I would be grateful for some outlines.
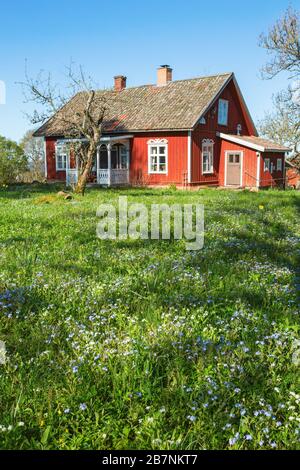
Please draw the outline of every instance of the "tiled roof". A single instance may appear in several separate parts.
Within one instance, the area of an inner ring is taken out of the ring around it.
[[[286,147],[274,142],[260,137],[254,136],[249,136],[229,134],[221,133],[220,137],[227,140],[247,146],[256,150],[266,152],[270,151],[279,152],[286,152],[290,150],[290,149]]]
[[[107,101],[107,110],[106,117],[103,127],[103,132],[109,133],[141,131],[146,130],[170,130],[191,129],[229,80],[233,77],[233,73],[228,73],[211,76],[177,81],[173,81],[164,86],[148,85],[125,89],[119,93],[112,90],[98,90],[96,96],[100,107],[103,101]],[[65,116],[72,115],[83,106],[85,99],[85,93],[78,93],[55,115],[40,128],[34,135],[39,136],[62,136],[69,132],[60,117],[63,112]]]

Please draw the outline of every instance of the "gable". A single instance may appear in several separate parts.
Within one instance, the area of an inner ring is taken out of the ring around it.
[[[234,74],[224,86],[209,105],[207,109],[198,120],[196,124],[201,130],[211,132],[216,131],[237,134],[237,125],[241,125],[241,132],[246,135],[257,135],[257,131],[253,122],[251,116],[243,98],[234,76]],[[218,105],[219,99],[228,101],[228,121],[227,125],[218,125]],[[204,124],[203,117],[205,121]]]

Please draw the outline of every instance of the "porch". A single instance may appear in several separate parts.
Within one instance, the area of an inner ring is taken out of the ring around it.
[[[102,137],[95,156],[89,183],[104,186],[108,186],[129,185],[130,149],[130,139],[134,136],[128,135],[127,136],[107,137]],[[79,173],[78,160],[74,158],[72,159],[69,154],[67,159],[66,176],[66,185],[71,186],[77,184]]]

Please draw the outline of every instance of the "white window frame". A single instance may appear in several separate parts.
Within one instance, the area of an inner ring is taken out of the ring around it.
[[[270,172],[271,169],[270,164],[271,160],[270,162],[270,158],[264,158],[264,172],[268,172],[266,171]]]
[[[218,106],[218,125],[227,126],[228,124],[228,115],[229,105],[229,101],[224,99],[219,99]]]
[[[154,139],[147,142],[148,146],[148,173],[151,174],[168,174],[168,141],[165,139]],[[152,149],[155,147],[157,148],[157,153],[154,155],[157,155],[157,162],[158,170],[152,170],[152,165],[151,158],[153,155]],[[164,156],[165,158],[165,171],[161,171],[159,170],[160,164],[160,156]],[[164,147],[165,149],[165,153],[160,155],[159,151],[159,147]]]
[[[281,158],[277,158],[276,169],[278,171],[282,172],[282,160]]]
[[[201,163],[202,175],[209,174],[213,174],[214,172],[214,141],[211,139],[204,139],[202,140],[201,159]],[[210,164],[209,166],[209,170],[204,171],[204,154],[208,151],[204,151],[204,147],[210,148],[210,153],[208,150],[209,156]]]
[[[65,145],[61,143],[56,143],[55,151],[56,167],[56,171],[66,171],[68,167],[68,163],[69,153]],[[59,157],[62,157],[62,163],[65,163],[61,166],[59,163]]]

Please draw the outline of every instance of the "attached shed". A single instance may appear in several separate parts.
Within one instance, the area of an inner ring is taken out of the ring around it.
[[[220,178],[220,185],[227,187],[257,188],[270,187],[283,187],[285,182],[285,154],[289,149],[280,145],[256,136],[235,135],[231,134],[219,133],[221,141]]]

